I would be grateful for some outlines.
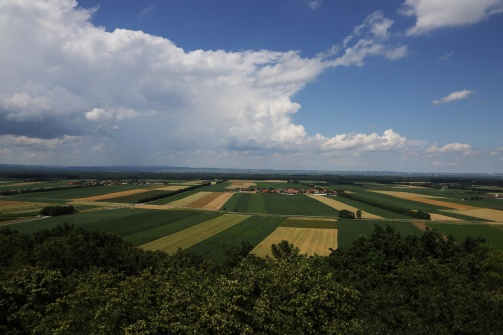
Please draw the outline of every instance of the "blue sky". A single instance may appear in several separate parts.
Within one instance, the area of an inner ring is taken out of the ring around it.
[[[0,164],[80,165],[162,165],[204,167],[376,171],[503,173],[503,42],[503,0],[396,0],[388,1],[268,0],[247,1],[169,0],[82,0],[1,0],[0,5]]]

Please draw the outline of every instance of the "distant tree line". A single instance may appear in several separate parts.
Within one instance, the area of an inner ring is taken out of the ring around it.
[[[203,184],[197,185],[192,186],[177,190],[172,191],[168,191],[168,192],[156,195],[145,197],[141,199],[138,200],[138,203],[145,203],[170,197],[178,194],[192,190],[202,187],[211,185],[211,182],[204,182]]]
[[[3,196],[14,195],[18,194],[35,193],[43,192],[58,191],[63,190],[81,188],[92,187],[103,186],[101,185],[83,185],[79,186],[66,186],[52,187],[34,188],[30,189],[10,190],[6,190],[0,191],[0,195]]]
[[[366,204],[386,210],[394,213],[406,215],[415,218],[425,220],[430,220],[430,214],[421,210],[417,210],[417,211],[399,207],[387,205],[373,200],[364,198],[357,195],[347,193],[341,190],[338,194],[343,197],[360,202]]]
[[[68,205],[70,206],[47,206],[40,210],[39,214],[45,216],[56,216],[72,214],[77,211],[75,209],[72,205]]]
[[[428,229],[423,235],[402,237],[391,228],[376,228],[372,235],[358,237],[349,248],[333,250],[328,257],[300,255],[298,248],[285,241],[272,246],[272,257],[262,258],[248,254],[252,246],[246,243],[225,247],[225,264],[217,265],[181,250],[172,255],[161,252],[143,251],[115,235],[65,225],[27,235],[6,229],[0,230],[0,333],[5,334],[362,334],[458,334],[462,335],[503,334],[503,254],[485,245],[481,239],[467,238],[460,243]]]

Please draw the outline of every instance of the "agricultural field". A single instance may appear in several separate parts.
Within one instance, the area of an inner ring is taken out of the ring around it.
[[[481,200],[462,200],[469,195],[463,190],[440,190],[414,186],[367,183],[360,185],[332,185],[323,183],[323,187],[345,191],[360,198],[350,199],[340,196],[330,196],[301,194],[293,195],[247,192],[232,192],[236,188],[254,187],[279,189],[294,188],[305,188],[305,185],[288,183],[284,180],[245,181],[236,179],[191,190],[146,204],[137,204],[139,199],[200,184],[205,180],[183,181],[164,181],[164,185],[127,185],[101,186],[22,194],[0,197],[0,223],[5,226],[27,233],[68,223],[87,229],[95,229],[117,234],[135,245],[147,249],[174,252],[180,247],[213,260],[220,264],[223,260],[223,245],[237,245],[245,239],[254,247],[253,253],[264,256],[269,254],[271,244],[287,240],[300,248],[301,253],[327,255],[330,248],[346,248],[358,236],[371,234],[376,224],[380,226],[390,225],[402,235],[419,234],[427,227],[437,229],[444,235],[452,234],[458,240],[463,240],[466,235],[481,236],[498,249],[503,250],[503,212],[499,206],[503,206],[503,200],[488,198]],[[432,221],[422,221],[358,201],[358,199],[374,200],[379,203],[414,210],[420,210],[430,213]],[[41,218],[36,216],[43,207],[57,205],[73,205],[80,213],[61,217]],[[338,219],[338,213],[343,209],[363,212],[362,220]],[[0,183],[1,188],[26,187],[30,182]],[[33,185],[39,187],[50,187],[41,182]],[[68,181],[58,181],[57,185],[64,186]]]
[[[224,245],[230,245],[237,246],[243,241],[248,241],[254,247],[260,243],[265,238],[273,232],[285,219],[284,217],[262,216],[250,216],[250,217],[234,226],[208,238],[203,240],[188,248],[188,251],[212,260],[218,264],[222,263],[224,259]]]
[[[264,257],[271,254],[271,244],[279,244],[281,241],[286,240],[298,247],[301,254],[315,255],[325,256],[330,254],[330,248],[337,249],[337,243],[338,229],[332,228],[305,228],[280,226],[252,250],[251,253],[261,257]]]
[[[160,250],[169,253],[173,253],[180,249],[185,249],[203,240],[219,233],[231,227],[248,218],[248,216],[239,214],[225,214],[215,218],[166,236],[154,240],[139,246],[140,248],[148,250]]]

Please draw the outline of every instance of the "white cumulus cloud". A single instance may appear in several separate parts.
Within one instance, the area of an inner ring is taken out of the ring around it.
[[[491,15],[503,12],[503,0],[406,0],[402,6],[401,13],[406,15],[415,17],[416,21],[415,25],[407,31],[407,35],[418,35],[426,33],[439,28],[461,26],[469,24],[473,24],[488,18]]]
[[[472,90],[465,89],[461,91],[456,91],[452,92],[448,95],[442,98],[437,100],[433,100],[433,104],[436,105],[446,103],[467,98],[470,95],[474,93]]]
[[[191,164],[203,164],[199,150],[215,150],[223,157],[240,152],[272,152],[281,155],[307,150],[329,154],[342,150],[362,152],[402,150],[408,143],[406,138],[391,129],[380,134],[344,134],[332,136],[309,135],[303,125],[292,122],[292,116],[302,109],[293,99],[294,95],[328,69],[343,66],[362,66],[368,57],[378,56],[393,60],[407,55],[407,46],[391,43],[390,32],[393,22],[378,12],[372,14],[342,43],[312,58],[302,57],[299,51],[278,52],[269,50],[252,51],[198,50],[187,52],[168,39],[125,29],[108,31],[91,23],[90,18],[97,9],[79,8],[75,0],[1,0],[0,5],[0,49],[10,51],[3,54],[0,64],[0,120],[14,121],[26,125],[25,130],[2,135],[0,149],[10,146],[37,146],[41,148],[51,148],[74,141],[82,152],[112,152],[116,163],[130,162],[133,156],[139,163],[173,163],[171,159],[181,152]],[[34,120],[38,129],[51,128],[45,137],[34,137]],[[81,164],[89,162],[89,157],[80,154]],[[163,161],[151,161],[163,157]]]

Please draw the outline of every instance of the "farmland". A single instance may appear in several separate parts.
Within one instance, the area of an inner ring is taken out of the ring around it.
[[[0,198],[0,223],[16,230],[29,233],[67,223],[90,230],[98,230],[117,234],[134,245],[150,250],[163,250],[170,253],[185,247],[189,252],[206,257],[218,263],[223,261],[223,245],[238,245],[242,241],[248,241],[254,249],[253,253],[262,256],[269,254],[271,244],[287,240],[297,245],[302,253],[324,255],[330,253],[329,248],[347,248],[360,235],[369,235],[377,224],[382,227],[389,225],[402,235],[419,234],[426,227],[436,229],[446,235],[451,234],[461,240],[467,235],[480,235],[498,249],[503,249],[503,217],[501,207],[503,201],[487,195],[483,200],[469,200],[474,195],[460,190],[442,190],[416,186],[373,183],[338,185],[320,181],[304,182],[293,184],[281,179],[255,180],[234,179],[217,183],[212,182],[200,187],[206,180],[200,179],[189,181],[172,179],[149,184],[145,183],[75,188],[9,195]],[[41,208],[55,204],[75,206],[79,213],[67,216],[44,218],[36,217]],[[384,209],[372,203],[430,213],[432,220],[424,221]],[[46,185],[68,185],[69,181],[35,183],[13,182],[0,184],[5,190]],[[339,212],[343,209],[355,212],[362,210],[362,220],[339,219]],[[144,198],[182,189],[181,193],[143,204],[136,203]],[[313,194],[316,190],[345,192],[353,197],[318,195]],[[182,191],[191,185],[199,188]]]

